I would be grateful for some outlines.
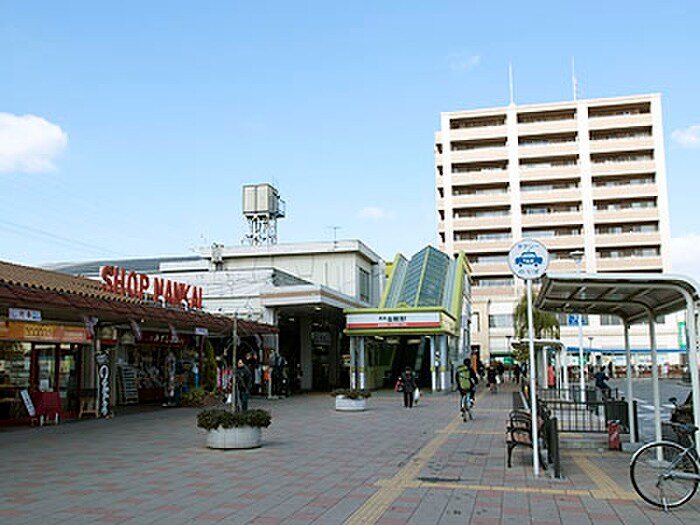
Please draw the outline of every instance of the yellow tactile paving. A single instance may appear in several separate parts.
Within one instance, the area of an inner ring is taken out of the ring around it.
[[[626,499],[633,500],[638,498],[635,493],[625,490],[621,487],[601,469],[582,454],[570,454],[574,461],[584,473],[597,487],[595,490],[591,490],[591,494],[598,499]]]

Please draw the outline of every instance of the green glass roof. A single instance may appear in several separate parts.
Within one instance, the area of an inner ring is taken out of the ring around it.
[[[444,253],[432,247],[428,246],[417,253],[406,263],[403,258],[397,260],[390,278],[389,286],[383,302],[379,307],[386,308],[407,307],[411,308],[420,307],[451,307],[445,302],[450,300],[454,295],[453,284],[455,272],[455,261]]]

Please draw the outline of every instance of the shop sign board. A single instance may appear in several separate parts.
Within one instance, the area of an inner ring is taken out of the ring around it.
[[[110,384],[110,376],[109,357],[107,353],[103,351],[99,351],[96,355],[98,382],[98,413],[101,417],[105,417],[109,416]]]
[[[194,332],[195,330],[195,335],[202,336],[207,336],[209,335],[208,328],[204,327],[195,327]]]
[[[5,321],[0,323],[0,340],[32,341],[39,342],[72,343],[89,343],[91,339],[87,331],[84,326],[71,326],[48,324],[41,324],[32,322]]]
[[[25,389],[20,391],[20,394],[26,409],[30,417],[36,417],[36,411],[34,405],[30,396],[28,390]]]
[[[181,307],[185,305],[189,308],[202,308],[202,288],[188,284],[172,281],[168,279],[156,277],[152,278],[146,274],[139,273],[114,266],[103,266],[100,270],[103,290],[129,297],[136,298],[143,301],[149,293],[155,300],[161,300],[170,305]]]
[[[389,328],[441,328],[441,323],[440,312],[407,312],[403,313],[369,313],[347,314],[346,329],[366,329]]]
[[[42,320],[42,316],[41,311],[37,310],[26,309],[18,308],[8,308],[8,316],[10,320],[25,321],[39,322]]]

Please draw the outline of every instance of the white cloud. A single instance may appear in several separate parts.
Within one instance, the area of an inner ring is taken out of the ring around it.
[[[378,220],[386,219],[391,217],[391,214],[386,210],[380,207],[372,206],[368,206],[361,209],[358,213],[358,217],[363,219]]]
[[[54,160],[66,147],[68,140],[68,136],[59,126],[39,117],[32,115],[24,115],[20,116],[7,113],[0,113],[0,172],[17,172],[34,173],[51,171],[55,170]]]
[[[686,128],[674,130],[671,135],[672,140],[683,147],[690,148],[700,148],[700,125],[693,125]]]
[[[472,70],[480,65],[481,57],[478,55],[469,55],[461,53],[451,53],[448,57],[449,68],[455,72],[464,72]]]
[[[671,239],[672,259],[672,272],[675,274],[681,274],[689,276],[695,279],[700,283],[700,234],[689,234],[684,236]]]

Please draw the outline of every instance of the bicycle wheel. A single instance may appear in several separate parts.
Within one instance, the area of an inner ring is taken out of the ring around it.
[[[630,476],[632,484],[637,493],[646,501],[651,504],[665,509],[680,506],[687,502],[695,493],[698,487],[698,480],[686,479],[681,479],[674,477],[673,473],[681,473],[698,475],[698,465],[689,453],[683,455],[685,449],[676,443],[668,442],[655,442],[644,446],[637,451],[631,460],[630,469]]]

